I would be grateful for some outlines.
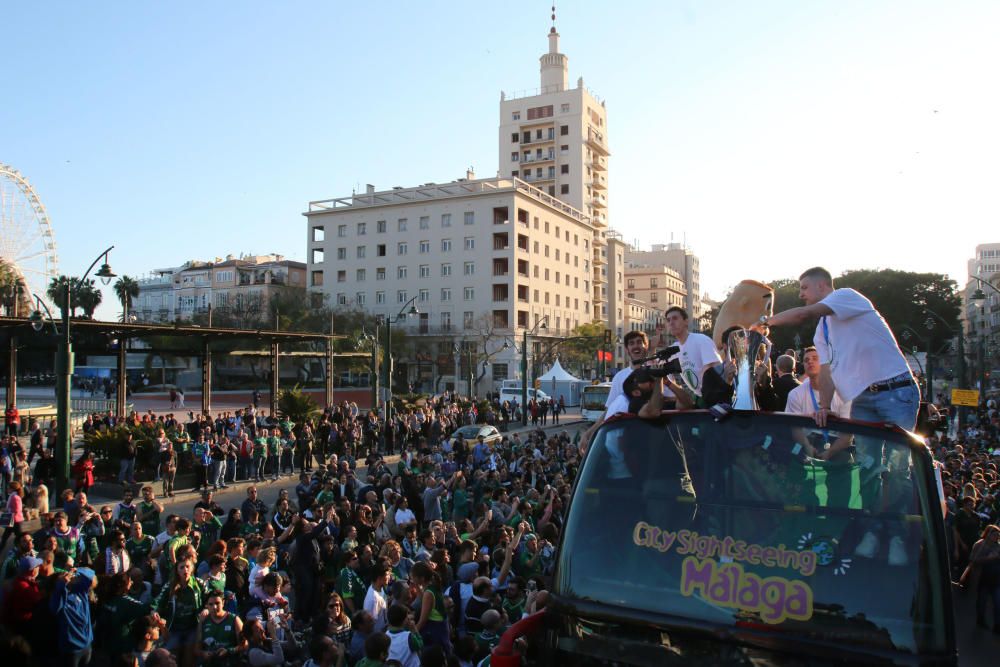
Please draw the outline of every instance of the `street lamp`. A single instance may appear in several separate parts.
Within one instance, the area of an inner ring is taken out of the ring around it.
[[[405,319],[419,314],[418,308],[411,305],[416,301],[417,297],[415,296],[405,303],[399,312],[394,318],[384,317],[384,321],[386,328],[386,393],[387,397],[386,404],[386,424],[391,423],[393,414],[392,405],[392,356],[391,347],[392,343],[391,334],[391,325]],[[407,306],[411,307],[407,312]]]
[[[946,330],[957,335],[958,343],[957,356],[958,354],[958,389],[964,389],[966,384],[965,371],[964,329],[961,325],[957,329],[952,329],[945,318],[925,306],[923,310],[945,325]],[[963,410],[962,406],[958,406],[957,415],[957,427],[961,431],[963,420]],[[933,329],[934,325],[933,321],[930,317],[924,322],[928,329]]]
[[[527,403],[528,389],[527,385],[528,381],[527,372],[528,336],[534,334],[540,329],[547,329],[548,314],[539,319],[536,323],[530,330],[524,327],[523,334],[521,356],[522,395],[521,414],[521,423],[522,427],[527,425]]]
[[[99,261],[104,260],[101,266],[95,274],[105,286],[117,275],[110,268],[108,257],[114,245],[101,252],[91,264],[80,279],[67,278],[64,284],[64,307],[62,313],[62,339],[58,346],[55,361],[57,380],[57,427],[56,450],[57,482],[55,492],[56,496],[69,487],[72,443],[70,429],[71,405],[71,384],[74,362],[72,344],[71,309],[73,292],[85,283],[86,279]],[[37,332],[45,326],[40,311],[36,310],[30,318],[33,329]],[[48,311],[43,302],[36,296],[36,302]],[[55,331],[55,324],[49,312],[49,317]]]
[[[371,393],[371,408],[377,412],[378,408],[378,393],[379,377],[377,360],[378,346],[378,328],[376,325],[374,335],[362,331],[362,340],[371,344],[370,379],[369,378]]]

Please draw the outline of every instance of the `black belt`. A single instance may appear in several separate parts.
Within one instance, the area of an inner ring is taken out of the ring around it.
[[[867,387],[867,391],[873,393],[877,393],[881,391],[887,391],[906,387],[914,384],[914,380],[911,377],[903,380],[888,380],[871,384]]]

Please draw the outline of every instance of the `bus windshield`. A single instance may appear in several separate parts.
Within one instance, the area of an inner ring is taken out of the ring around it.
[[[656,614],[694,619],[702,623],[741,627],[877,652],[930,654],[947,651],[949,640],[945,618],[948,582],[936,573],[948,572],[941,540],[930,454],[905,433],[841,421],[822,431],[810,419],[782,414],[736,414],[717,423],[706,412],[672,414],[666,423],[627,418],[604,425],[592,442],[573,494],[553,590],[558,595]],[[809,457],[830,447],[840,452],[826,460]]]
[[[583,388],[581,399],[581,407],[582,417],[586,420],[593,421],[602,414],[604,413],[606,404],[610,391],[610,384],[588,385]]]

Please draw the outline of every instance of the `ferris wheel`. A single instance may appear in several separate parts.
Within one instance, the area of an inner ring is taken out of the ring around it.
[[[33,293],[44,299],[50,280],[58,275],[58,259],[55,238],[44,206],[27,180],[19,171],[8,165],[0,162],[0,261],[10,266],[20,275],[29,290],[26,298],[30,303]]]

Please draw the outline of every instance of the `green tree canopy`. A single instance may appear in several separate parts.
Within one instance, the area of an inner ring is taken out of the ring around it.
[[[123,307],[123,318],[125,313],[133,310],[134,300],[139,294],[139,284],[135,279],[127,275],[123,275],[114,283],[114,290],[117,298]]]
[[[64,313],[66,308],[65,296],[67,280],[71,283],[71,291],[70,308],[71,312],[78,308],[82,309],[85,317],[92,319],[95,311],[102,301],[102,294],[97,288],[94,280],[89,278],[81,284],[78,278],[61,275],[51,280],[46,292],[50,300]]]

